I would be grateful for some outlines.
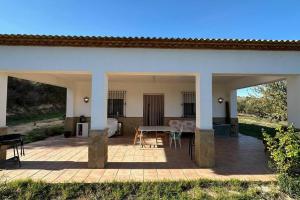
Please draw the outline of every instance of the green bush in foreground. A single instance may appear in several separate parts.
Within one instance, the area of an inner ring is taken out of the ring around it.
[[[286,174],[280,174],[278,178],[278,184],[282,190],[284,192],[290,196],[297,199],[300,199],[300,177],[292,177]]]
[[[300,199],[300,175],[299,177],[300,169],[300,137],[298,131],[297,133],[292,125],[287,128],[280,127],[275,130],[277,130],[276,135],[272,137],[263,130],[264,139],[266,142],[268,151],[269,151],[272,163],[275,168],[280,174],[278,178],[278,183],[282,191],[295,198]]]
[[[208,180],[186,181],[170,182],[172,181],[156,182],[125,182],[103,183],[94,183],[90,184],[78,183],[52,184],[27,180],[28,181],[19,181],[0,184],[0,198],[3,199],[57,199],[119,199],[250,199],[277,199],[281,198],[283,194],[279,193],[276,185],[270,182],[266,183],[258,182],[249,182],[233,180],[229,181],[212,181]]]
[[[275,166],[279,173],[285,173],[292,176],[296,175],[298,169],[299,171],[300,167],[300,140],[299,133],[296,132],[293,126],[289,126],[288,128],[284,128],[281,126],[276,129],[276,133],[274,137],[271,136],[265,132],[263,133],[267,146],[267,148],[270,153],[271,158],[274,162]]]

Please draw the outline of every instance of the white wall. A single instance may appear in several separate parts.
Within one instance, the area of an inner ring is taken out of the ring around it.
[[[225,87],[222,85],[217,84],[213,84],[213,100],[212,98],[213,104],[213,117],[225,117],[226,113],[225,108],[225,101],[230,101],[229,94],[229,90]],[[220,104],[218,101],[218,97],[219,99],[220,97],[224,99],[224,102]]]
[[[79,117],[77,116],[85,115],[83,116],[89,117],[91,116],[91,82],[77,82],[74,87],[74,116]],[[85,97],[89,97],[90,99],[89,103],[85,103],[83,99]]]
[[[169,83],[153,82],[113,82],[109,81],[109,90],[124,90],[127,92],[126,107],[126,117],[143,117],[143,94],[164,94],[165,108],[165,117],[182,117],[182,93],[180,92],[187,91],[195,91],[195,83],[179,83],[173,82]]]
[[[104,48],[52,47],[8,46],[0,46],[0,72],[7,72],[11,73],[16,72],[69,72],[97,74],[130,73],[157,73],[194,75],[203,74],[256,74],[279,75],[300,75],[300,51],[264,51],[242,50],[209,50],[201,49],[197,50],[183,49],[157,49],[135,48]],[[91,96],[91,87],[84,87],[84,83],[75,84],[78,90],[75,93],[75,100],[74,115],[78,116],[83,114],[89,116],[91,112],[91,108],[90,103],[85,104],[82,98],[85,96]],[[221,116],[223,112],[221,106],[213,102],[214,109],[213,116]],[[166,107],[166,115],[174,116],[179,114],[179,108],[170,109]],[[141,115],[139,108],[131,115]],[[67,85],[56,79],[51,82],[58,82],[59,85]],[[175,105],[176,99],[174,100],[169,100],[171,105]],[[222,95],[220,90],[216,90],[218,96]]]
[[[0,71],[26,71],[30,70],[37,71],[79,71],[92,72],[99,69],[105,72],[150,72],[195,73],[200,72],[223,73],[260,74],[300,74],[300,51],[262,51],[240,50],[212,50],[166,49],[125,48],[99,48],[53,47],[8,46],[0,46]]]
[[[119,81],[109,81],[108,86],[109,90],[124,90],[127,92],[126,107],[126,117],[143,117],[143,94],[151,93],[155,93],[164,94],[165,102],[165,117],[182,117],[182,91],[195,91],[195,83],[165,82],[141,82]],[[86,96],[91,98],[91,86],[90,82],[78,82],[74,88],[74,116],[81,116],[79,115],[91,116],[91,103],[84,103],[83,98]],[[230,91],[220,85],[213,85],[213,96],[212,100],[213,106],[213,117],[225,117],[225,103],[219,104],[217,100],[220,97],[224,98],[224,102],[226,101],[230,101],[229,96]]]

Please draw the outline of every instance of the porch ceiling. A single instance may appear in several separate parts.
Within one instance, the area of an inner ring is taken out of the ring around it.
[[[268,83],[280,80],[286,79],[287,77],[283,75],[282,76],[266,75],[223,75],[219,74],[213,76],[213,80],[214,84],[217,84],[225,86],[228,88],[233,89],[239,89],[254,86]]]
[[[48,84],[63,87],[67,87],[72,86],[73,83],[77,81],[90,81],[91,79],[91,75],[87,73],[81,72],[83,73],[75,72],[25,72],[11,72],[7,74],[9,76],[22,79]]]

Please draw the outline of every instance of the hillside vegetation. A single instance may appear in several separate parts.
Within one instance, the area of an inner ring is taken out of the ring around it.
[[[65,112],[66,98],[66,89],[64,88],[54,86],[20,79],[9,77],[8,81],[7,112],[7,121],[9,125],[13,125],[17,123],[27,122],[63,116]]]

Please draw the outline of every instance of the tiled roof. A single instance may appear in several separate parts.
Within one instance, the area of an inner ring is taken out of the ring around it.
[[[254,50],[287,50],[300,51],[300,40],[270,40],[236,39],[210,39],[178,38],[173,38],[127,37],[106,37],[84,36],[74,36],[40,35],[22,35],[0,34],[0,45],[21,46],[59,46],[82,47],[95,47],[118,48],[157,48],[180,49],[231,49]]]

